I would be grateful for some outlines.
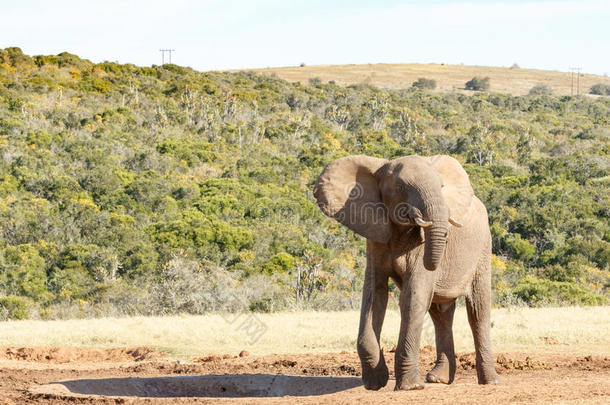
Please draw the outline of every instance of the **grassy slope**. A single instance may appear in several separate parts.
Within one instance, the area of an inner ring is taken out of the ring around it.
[[[208,354],[235,354],[244,349],[255,355],[322,352],[355,350],[359,315],[358,311],[334,312],[308,312],[289,312],[253,315],[268,329],[256,343],[248,344],[249,335],[241,328],[249,315],[242,315],[232,322],[218,315],[194,316],[111,318],[83,320],[51,321],[16,321],[0,323],[0,346],[64,346],[104,348],[149,345],[164,351],[171,357],[186,358]],[[492,337],[496,352],[558,353],[608,355],[610,351],[610,307],[565,307],[561,308],[499,308],[492,311]],[[454,332],[457,352],[473,352],[472,338],[464,307],[459,307],[455,317]],[[399,329],[399,313],[393,308],[387,314],[382,335],[383,346],[388,350],[396,343]],[[434,345],[434,330],[429,317],[426,317],[421,345]]]
[[[273,75],[291,81],[307,82],[311,78],[318,77],[324,82],[332,80],[341,85],[346,85],[360,83],[367,83],[384,88],[401,88],[410,87],[413,82],[419,78],[423,77],[436,80],[438,90],[445,92],[464,88],[464,83],[475,76],[490,77],[490,91],[518,95],[526,94],[535,84],[542,83],[548,85],[555,94],[566,95],[571,94],[572,78],[571,73],[531,69],[479,66],[427,64],[363,64],[361,65],[329,65],[256,69],[250,70],[264,74]],[[596,83],[603,83],[610,84],[610,77],[585,74],[580,77],[580,84],[581,94],[588,93],[589,88]],[[574,77],[574,93],[577,86],[576,77]]]

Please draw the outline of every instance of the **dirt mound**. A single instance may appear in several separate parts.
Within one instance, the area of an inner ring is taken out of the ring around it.
[[[524,360],[512,359],[503,354],[497,356],[496,364],[506,369],[527,370],[539,370],[543,369],[547,370],[551,370],[552,366],[549,365],[542,361],[532,360],[528,355]]]
[[[235,358],[238,356],[234,356],[227,354],[225,354],[221,356],[216,355],[212,355],[201,357],[193,360],[196,362],[202,363],[211,362],[217,362],[226,359]]]
[[[60,347],[54,347],[50,348],[46,347],[22,348],[9,347],[0,349],[0,359],[36,362],[62,363],[75,362],[122,362],[133,361],[152,360],[161,358],[161,354],[148,347],[99,349]]]
[[[553,368],[552,366],[547,364],[543,361],[535,360],[528,356],[523,359],[518,359],[512,358],[504,354],[499,354],[496,358],[496,363],[497,367],[509,370],[549,370]],[[456,359],[457,367],[463,370],[468,370],[475,369],[476,365],[474,353],[468,353],[466,354],[456,355]]]

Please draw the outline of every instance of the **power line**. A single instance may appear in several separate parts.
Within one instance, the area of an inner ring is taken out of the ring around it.
[[[574,95],[574,75],[576,72],[577,76],[577,93],[575,94],[579,95],[580,91],[580,71],[583,69],[580,67],[570,67],[571,73],[571,95]]]
[[[171,58],[172,52],[176,52],[175,51],[174,49],[160,49],[159,51],[161,52],[162,56],[162,65],[166,64],[165,63],[165,52],[167,52],[169,56],[169,64],[171,64],[172,63]]]

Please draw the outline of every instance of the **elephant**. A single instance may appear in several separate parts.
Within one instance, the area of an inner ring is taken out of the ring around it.
[[[475,345],[478,384],[498,384],[490,338],[491,282],[491,239],[486,208],[474,194],[467,174],[459,162],[450,156],[440,155],[426,157],[415,155],[390,160],[360,155],[340,158],[328,164],[315,183],[314,196],[323,213],[366,238],[366,264],[357,347],[362,369],[363,384],[366,389],[378,390],[388,384],[389,374],[380,345],[380,335],[387,305],[390,277],[400,290],[399,306],[401,315],[400,332],[395,354],[395,390],[423,389],[424,385],[418,369],[420,339],[425,315],[428,311],[435,327],[436,359],[433,369],[426,374],[426,382],[451,384],[454,379],[456,368],[452,326],[457,297],[464,296]]]

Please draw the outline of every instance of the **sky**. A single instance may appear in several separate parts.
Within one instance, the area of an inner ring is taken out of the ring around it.
[[[584,73],[610,74],[610,0],[416,0],[408,1],[386,0],[168,0],[88,0],[18,1],[0,0],[0,48],[18,46],[28,55],[53,54],[68,51],[95,62],[114,61],[145,66],[162,63],[160,49],[175,49],[171,62],[201,70],[214,70],[306,65],[379,63],[436,63],[499,66],[511,66],[514,62],[523,68],[569,71],[570,67],[581,67]]]

